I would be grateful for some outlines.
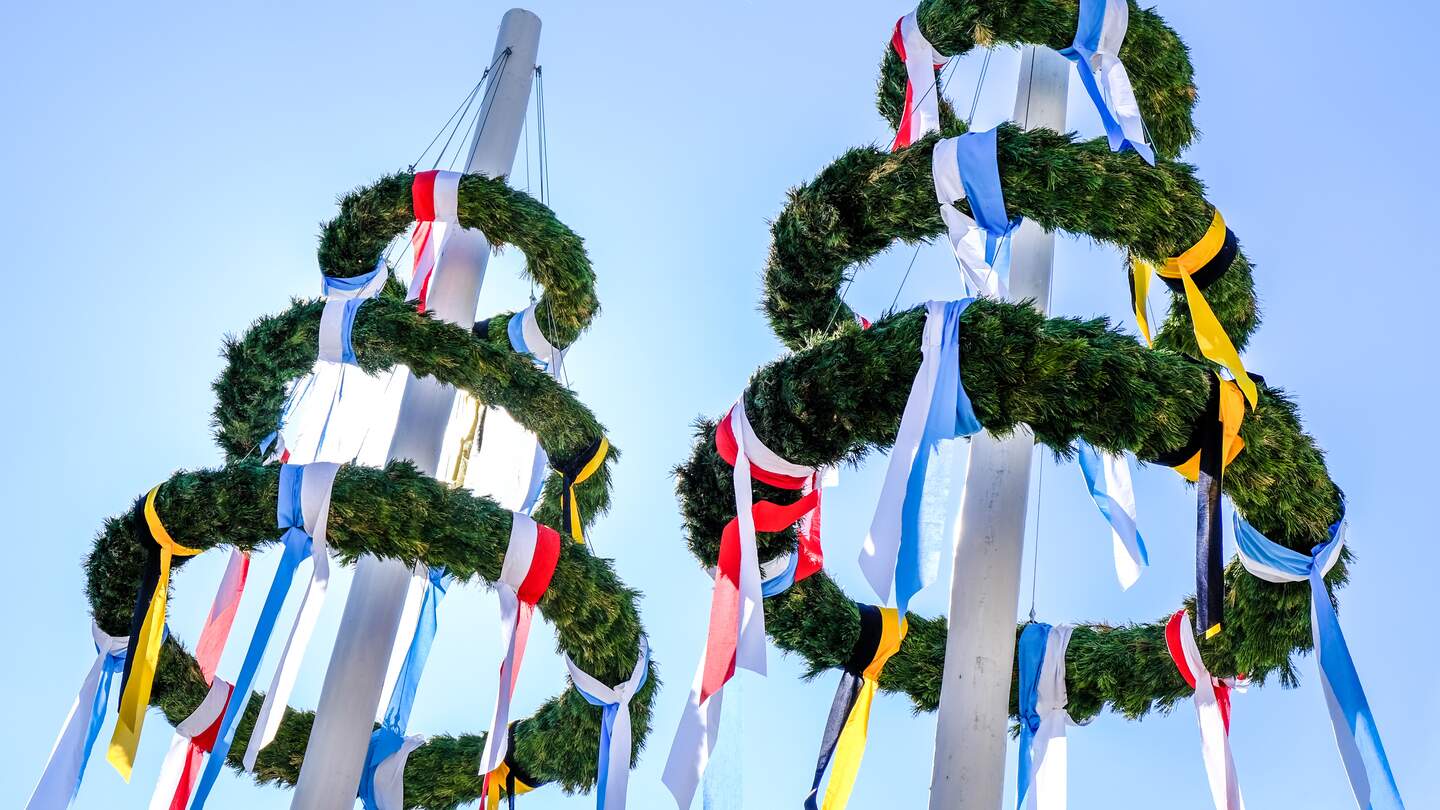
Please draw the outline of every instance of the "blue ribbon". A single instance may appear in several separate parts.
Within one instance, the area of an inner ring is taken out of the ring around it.
[[[524,311],[513,314],[507,325],[507,334],[512,347],[517,353],[533,355],[524,338],[523,320]],[[537,357],[536,362],[544,368],[547,363],[542,359]]]
[[[956,138],[956,160],[960,177],[976,223],[986,232],[986,260],[1002,278],[1007,278],[1010,261],[1009,237],[1022,221],[1021,217],[1011,218],[1008,213],[1000,180],[997,152],[997,128],[982,132],[968,132]]]
[[[586,691],[576,683],[576,690],[589,704],[602,708],[602,724],[598,756],[596,789],[597,801],[596,808],[604,808],[606,804],[606,795],[609,771],[610,743],[614,725],[620,707],[619,703],[610,703]],[[650,655],[648,644],[641,644],[645,662],[642,666],[640,680],[636,683],[632,694],[638,693],[648,678]]]
[[[235,736],[238,717],[248,703],[253,683],[298,566],[312,554],[312,537],[305,530],[301,499],[304,465],[281,465],[277,498],[277,526],[285,531],[279,540],[283,545],[283,553],[264,603],[241,668],[227,703],[216,740],[192,802],[192,810],[200,810],[204,805],[224,765]]]
[[[1299,580],[1309,579],[1312,599],[1312,631],[1321,681],[1338,747],[1358,805],[1369,810],[1403,810],[1403,804],[1386,753],[1324,581],[1326,563],[1338,554],[1344,517],[1330,528],[1330,540],[1314,548],[1309,557],[1271,541],[1242,518],[1237,512],[1234,516],[1235,536],[1242,555]]]
[[[1041,719],[1037,709],[1038,685],[1048,641],[1051,625],[1032,621],[1024,627],[1018,645],[1018,668],[1019,682],[1018,691],[1020,731],[1017,776],[1017,806],[1022,806],[1028,791],[1032,774],[1029,765],[1034,736],[1040,727]]]
[[[402,746],[421,677],[436,633],[438,605],[445,595],[450,579],[443,566],[428,569],[428,583],[418,618],[415,632],[398,675],[381,727],[372,733],[358,794],[366,810],[380,810],[374,792],[374,773],[376,768]]]
[[[768,598],[784,592],[792,586],[798,566],[799,549],[789,555],[787,566],[782,572],[768,579],[763,580],[761,584],[763,598]]]
[[[340,278],[322,274],[322,295],[330,296],[336,293],[347,294],[354,294],[362,290],[382,273],[388,272],[382,255],[375,266],[370,272],[361,275],[347,278]]]
[[[342,354],[341,361],[347,364],[356,365],[357,361],[352,341],[352,335],[353,323],[359,308],[367,299],[345,299],[341,331]]]
[[[910,469],[901,514],[901,535],[897,558],[895,581],[897,609],[902,617],[906,614],[909,600],[927,584],[924,580],[927,558],[938,559],[940,539],[945,532],[942,526],[925,532],[922,526],[922,512],[945,514],[944,522],[948,523],[952,510],[943,486],[926,485],[931,459],[942,451],[942,442],[978,433],[982,428],[963,386],[960,369],[959,328],[961,315],[974,299],[968,298],[943,303],[943,323],[938,372],[920,443]]]
[[[1114,500],[1108,491],[1103,462],[1097,450],[1090,443],[1079,439],[1077,458],[1089,491],[1098,509],[1115,531],[1123,535],[1128,533],[1133,529],[1141,563],[1149,566],[1148,552],[1141,534],[1133,520]]]
[[[1122,125],[1098,84],[1090,60],[1099,49],[1104,31],[1104,21],[1107,2],[1112,0],[1080,0],[1077,30],[1072,46],[1058,52],[1064,57],[1076,64],[1080,78],[1102,121],[1112,151],[1119,152],[1129,148],[1141,156],[1147,163],[1154,165],[1155,159],[1152,147],[1147,144],[1133,141],[1126,137]]]

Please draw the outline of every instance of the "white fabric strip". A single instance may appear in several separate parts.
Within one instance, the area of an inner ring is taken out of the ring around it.
[[[1121,523],[1120,527],[1112,526],[1112,551],[1117,577],[1123,589],[1129,589],[1139,578],[1142,566],[1142,555],[1138,543],[1137,513],[1130,466],[1126,453],[1100,453],[1107,496],[1121,511],[1111,517]]]
[[[382,722],[389,705],[391,694],[394,689],[414,635],[425,594],[429,584],[428,569],[423,563],[417,562],[411,573],[411,577],[401,611],[401,616],[377,707],[376,722]]]
[[[343,362],[345,349],[343,337],[344,314],[349,302],[346,298],[345,299],[329,300],[325,303],[320,324],[318,347],[318,360],[339,363]]]
[[[312,576],[306,587],[301,604],[264,701],[244,755],[244,767],[253,772],[258,753],[274,739],[290,697],[307,647],[325,599],[329,577],[328,547],[325,540],[332,487],[339,465],[327,462],[318,462],[306,466],[301,485],[301,504],[306,530],[312,538]]]
[[[1022,810],[1065,810],[1067,802],[1067,726],[1074,724],[1066,710],[1068,699],[1065,678],[1065,655],[1073,630],[1073,626],[1061,625],[1050,628],[1038,683],[1036,708],[1041,718],[1040,726],[1033,739],[1030,763],[1020,763],[1020,767],[1032,768],[1029,789],[1020,806]]]
[[[149,804],[149,810],[169,810],[187,762],[191,754],[191,740],[202,734],[221,718],[231,695],[232,685],[216,677],[200,705],[186,718],[177,725]]]
[[[1217,810],[1243,810],[1244,806],[1228,734],[1216,693],[1214,679],[1205,667],[1196,642],[1190,617],[1187,611],[1181,619],[1180,636],[1181,647],[1187,664],[1196,681],[1194,699],[1202,742],[1202,753],[1212,797]]]
[[[410,735],[405,738],[398,750],[377,764],[373,775],[374,785],[374,797],[379,810],[405,810],[403,780],[405,767],[409,754],[426,742],[426,735]]]
[[[565,660],[572,680],[578,689],[608,704],[617,705],[618,709],[610,740],[608,775],[597,775],[597,781],[603,779],[606,786],[606,800],[604,806],[596,810],[623,810],[625,806],[632,750],[632,727],[629,704],[635,693],[644,681],[649,660],[648,640],[642,635],[640,639],[640,652],[629,680],[612,687],[607,686],[579,668],[567,654]]]
[[[567,349],[559,349],[552,345],[545,336],[538,323],[536,312],[537,303],[531,303],[522,313],[522,328],[524,340],[529,353],[539,360],[545,363],[547,372],[558,379]]]
[[[1085,63],[1079,68],[1091,70],[1102,95],[1123,135],[1149,163],[1154,164],[1153,151],[1148,147],[1143,121],[1128,74],[1119,56],[1128,28],[1128,0],[1082,0],[1082,6],[1100,3],[1104,5],[1098,39],[1092,43],[1082,41],[1081,36],[1088,32],[1078,31],[1070,50],[1082,57]],[[1112,135],[1111,149],[1119,148]],[[1086,10],[1082,9],[1082,29]]]
[[[937,141],[932,153],[932,179],[950,244],[962,270],[967,288],[971,294],[981,294],[999,298],[1009,298],[1008,285],[986,259],[986,233],[973,218],[960,211],[954,204],[966,197],[957,159],[957,138],[947,138]]]
[[[501,764],[508,746],[509,712],[515,674],[516,635],[521,606],[517,594],[530,570],[538,538],[538,527],[532,518],[514,512],[511,533],[500,576],[495,586],[500,605],[500,642],[503,653],[496,701],[481,761],[480,774],[488,774]]]
[[[700,697],[704,672],[704,656],[696,672],[689,698],[682,713],[662,775],[662,782],[673,795],[680,810],[688,810],[715,748],[721,724],[724,688],[718,690],[702,703]]]
[[[909,100],[911,107],[910,143],[940,129],[939,92],[935,78],[935,69],[948,63],[948,57],[940,54],[922,34],[918,25],[917,11],[912,11],[900,20],[900,31],[905,50],[905,67],[912,96]]]
[[[94,663],[88,672],[53,747],[45,768],[26,805],[29,810],[48,810],[67,807],[85,766],[85,743],[95,700],[107,657],[124,651],[128,645],[128,637],[113,637],[106,634],[92,623],[92,636],[98,652]]]
[[[435,222],[458,223],[458,187],[463,174],[459,172],[441,170],[436,172],[433,199],[435,215]]]

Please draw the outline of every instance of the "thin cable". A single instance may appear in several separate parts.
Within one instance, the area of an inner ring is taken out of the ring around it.
[[[455,119],[457,115],[461,115],[461,109],[467,108],[470,102],[483,84],[493,68],[499,63],[502,58],[508,55],[510,49],[507,49],[488,66],[482,71],[482,75],[461,103],[437,132],[425,149],[410,165],[409,170],[413,171],[415,167],[419,165],[421,161]]]
[[[1031,622],[1035,622],[1036,614],[1036,595],[1038,583],[1038,563],[1040,554],[1041,534],[1041,523],[1043,515],[1043,485],[1045,465],[1043,449],[1040,453],[1040,463],[1037,479],[1035,532],[1032,541],[1034,551],[1032,557],[1032,591],[1029,617]],[[1053,283],[1047,285],[1045,313],[1050,313],[1053,297]]]
[[[1026,104],[1022,129],[1029,130],[1028,123],[1033,93],[1033,82],[1035,67],[1035,61],[1037,52],[1032,45],[1031,54],[1031,62],[1029,74],[1026,87]]]
[[[889,311],[893,311],[897,303],[901,292],[909,276],[918,256],[921,245],[917,245],[913,253],[910,261],[889,307]]]
[[[548,156],[548,124],[546,112],[543,71],[542,66],[537,65],[535,71],[537,90],[537,113],[539,161],[541,202],[548,205],[551,198],[549,157]]]
[[[966,120],[966,129],[970,129],[976,113],[993,52],[993,48],[987,48],[972,100],[972,105],[968,116]]]
[[[499,82],[503,77],[512,50],[507,47],[498,59],[499,65],[496,80],[487,84],[485,94],[480,108],[484,112],[484,116],[480,117],[480,110],[476,113],[478,120],[473,131],[476,142],[483,131],[490,113],[493,108],[493,100],[494,94],[497,90]],[[450,143],[447,139],[447,148]],[[454,159],[452,158],[452,167]]]

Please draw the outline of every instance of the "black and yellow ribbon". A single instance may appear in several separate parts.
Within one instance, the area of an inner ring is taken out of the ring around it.
[[[602,434],[592,444],[572,458],[551,465],[562,478],[562,514],[563,524],[576,542],[584,544],[583,524],[576,500],[575,488],[595,474],[600,468],[608,452],[609,446],[608,441]]]
[[[487,775],[486,782],[487,792],[482,806],[483,810],[499,810],[502,793],[506,797],[509,810],[515,810],[515,796],[525,794],[545,784],[542,780],[533,778],[517,765],[513,759],[515,734],[512,726],[511,732],[508,736],[506,753],[500,765]]]
[[[129,781],[153,684],[165,631],[166,604],[172,558],[194,556],[202,550],[181,546],[173,540],[159,518],[155,508],[158,485],[146,495],[143,510],[143,522],[136,521],[141,535],[150,537],[151,545],[141,578],[130,629],[128,649],[123,673],[117,722],[106,758],[125,780]]]
[[[833,759],[834,763],[822,810],[843,810],[847,805],[865,749],[870,711],[881,671],[890,658],[899,651],[909,625],[893,608],[856,603],[860,616],[860,632],[841,678],[824,731],[812,788],[805,801],[806,810],[817,810],[817,794],[824,774]]]
[[[1246,409],[1244,392],[1235,381],[1222,379],[1212,375],[1211,391],[1204,410],[1187,446],[1152,460],[1175,469],[1186,479],[1197,483],[1197,530],[1196,583],[1197,619],[1208,639],[1221,632],[1224,597],[1223,562],[1223,527],[1221,509],[1223,471],[1243,449],[1245,444],[1239,433]]]
[[[1216,210],[1209,228],[1198,242],[1179,256],[1167,259],[1160,267],[1138,257],[1132,257],[1131,290],[1137,321],[1147,342],[1151,341],[1150,327],[1145,309],[1151,275],[1156,273],[1173,290],[1184,293],[1191,317],[1198,348],[1203,356],[1229,370],[1251,407],[1255,406],[1258,397],[1256,385],[1246,371],[1237,350],[1201,292],[1227,271],[1238,255],[1238,245],[1235,235],[1226,225],[1221,213]]]

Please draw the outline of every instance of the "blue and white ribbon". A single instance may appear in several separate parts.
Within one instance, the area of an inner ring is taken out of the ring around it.
[[[1080,0],[1077,30],[1072,46],[1059,52],[1075,64],[1082,82],[1096,107],[1106,131],[1111,149],[1118,152],[1128,147],[1153,166],[1155,160],[1153,150],[1147,143],[1142,117],[1126,69],[1118,56],[1128,28],[1128,0]]]
[[[960,371],[959,324],[962,313],[974,299],[927,302],[926,319],[922,340],[922,361],[912,384],[875,514],[859,557],[860,568],[882,602],[888,601],[893,586],[898,613],[904,617],[910,597],[934,581],[938,573],[942,537],[948,537],[954,526],[956,499],[948,497],[953,458],[954,439],[975,434],[982,429],[963,386]],[[932,457],[940,458],[941,464],[931,465]]]
[[[111,637],[92,623],[92,634],[97,653],[95,661],[87,674],[53,747],[45,768],[26,805],[27,810],[51,810],[70,806],[78,793],[86,764],[106,715],[112,678],[123,670],[129,637]]]
[[[405,763],[410,752],[425,742],[424,735],[404,736],[418,687],[438,625],[438,605],[446,593],[450,579],[443,567],[428,568],[428,581],[414,633],[389,701],[381,727],[372,733],[358,795],[367,810],[404,810],[403,795],[403,779]]]
[[[1010,236],[1020,223],[1022,218],[1010,218],[1006,209],[997,160],[997,131],[993,129],[983,132],[969,132],[956,137],[939,140],[932,151],[932,179],[951,246],[960,265],[969,294],[1008,298],[1008,279],[1010,259]],[[974,217],[966,216],[953,203],[968,199]]]
[[[362,275],[348,278],[340,278],[322,275],[322,295],[330,300],[349,299],[368,299],[378,295],[388,278],[388,269],[382,256],[378,259],[375,267],[369,272]]]
[[[1067,799],[1067,764],[1066,727],[1074,724],[1066,709],[1068,699],[1065,678],[1065,655],[1073,628],[1067,625],[1057,626],[1032,622],[1023,629],[1019,644],[1019,711],[1020,725],[1017,806],[1021,810],[1064,810]]]
[[[1251,574],[1263,580],[1276,583],[1309,581],[1311,590],[1311,625],[1320,677],[1336,740],[1359,808],[1382,810],[1404,807],[1375,722],[1323,579],[1340,557],[1347,529],[1344,516],[1330,528],[1330,540],[1316,547],[1309,556],[1272,542],[1235,512],[1234,517],[1235,534],[1241,562]]]
[[[331,489],[338,464],[315,463],[307,465],[282,464],[277,497],[277,525],[285,533],[279,538],[283,552],[225,710],[213,749],[203,772],[191,806],[193,810],[202,809],[222,770],[234,739],[240,715],[248,704],[254,681],[299,565],[314,554],[316,561],[316,574],[323,574],[328,582],[328,554],[324,541]],[[308,640],[319,610],[302,605],[291,634],[291,642]],[[282,660],[276,675],[276,683],[293,685],[294,671],[283,677],[288,664]],[[314,575],[304,597],[308,603],[313,592],[324,593],[324,582],[316,589]],[[274,722],[277,727],[285,702],[272,703]],[[263,742],[251,747],[257,754]],[[253,763],[253,754],[247,750],[247,759]],[[263,732],[251,736],[263,740]],[[297,657],[290,667],[299,666]],[[287,659],[291,647],[287,642]]]
[[[1082,439],[1077,444],[1078,449],[1077,460],[1092,498],[1112,529],[1114,563],[1117,577],[1123,589],[1128,589],[1139,579],[1141,567],[1148,566],[1148,553],[1137,526],[1135,501],[1128,455],[1101,451]]]
[[[558,379],[567,349],[560,349],[552,345],[545,336],[538,323],[536,312],[537,304],[532,302],[526,309],[511,316],[507,326],[507,334],[514,350],[520,353],[532,355],[538,365]]]
[[[620,810],[625,807],[632,750],[632,730],[629,703],[647,680],[650,655],[647,639],[641,635],[639,656],[629,679],[613,687],[607,686],[578,667],[570,657],[566,655],[566,664],[577,691],[592,705],[602,707],[603,711],[596,784],[597,810]]]

